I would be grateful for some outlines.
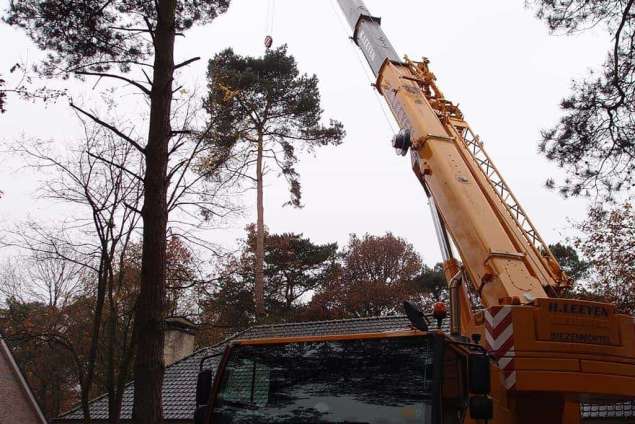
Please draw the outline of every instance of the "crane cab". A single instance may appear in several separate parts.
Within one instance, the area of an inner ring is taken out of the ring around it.
[[[412,330],[387,333],[376,333],[335,336],[249,340],[238,341],[227,347],[213,382],[209,379],[210,371],[203,371],[197,389],[196,424],[323,423],[367,423],[372,424],[423,423],[446,424],[461,423],[466,415],[476,419],[492,419],[492,402],[488,395],[490,386],[490,361],[479,346],[456,342],[441,333],[428,333]]]

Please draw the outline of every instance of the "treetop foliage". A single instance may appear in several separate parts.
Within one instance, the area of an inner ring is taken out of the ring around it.
[[[317,244],[300,234],[286,233],[284,234],[265,234],[265,261],[264,266],[265,286],[265,302],[269,320],[283,321],[292,319],[292,315],[300,309],[302,297],[318,287],[330,278],[338,256],[336,243]],[[254,226],[248,226],[247,236],[240,254],[230,258],[220,268],[215,290],[208,294],[208,309],[214,310],[222,316],[222,324],[238,328],[252,324],[255,314],[253,291],[255,280],[254,268],[255,264],[256,237]]]
[[[345,254],[344,263],[350,280],[379,282],[390,284],[403,280],[415,278],[421,271],[423,264],[421,257],[414,249],[413,245],[401,238],[394,236],[391,232],[384,235],[378,236],[366,234],[362,237],[351,235]]]
[[[587,219],[579,225],[579,229],[583,232],[584,236],[577,240],[576,245],[591,265],[592,271],[589,284],[581,288],[580,294],[591,299],[612,302],[620,312],[631,314],[635,312],[635,210],[629,202],[611,207],[595,207],[590,210]]]
[[[589,273],[590,264],[581,258],[575,248],[571,245],[560,243],[549,245],[550,250],[557,260],[561,267],[572,280],[575,283],[587,277]]]
[[[606,60],[601,70],[590,72],[586,78],[573,81],[572,93],[560,102],[563,115],[555,126],[543,132],[540,150],[546,157],[568,171],[569,177],[560,183],[550,179],[546,182],[549,188],[558,188],[564,196],[593,195],[599,194],[610,200],[616,192],[632,192],[635,188],[635,125],[633,118],[635,114],[635,44],[633,40],[635,33],[635,14],[632,7],[634,0],[528,0],[527,4],[536,8],[538,17],[544,20],[552,31],[570,34],[592,28],[599,25],[605,25],[613,40]]]
[[[230,48],[218,53],[209,63],[210,95],[206,104],[212,123],[218,125],[233,123],[238,125],[235,130],[221,133],[233,136],[233,140],[237,141],[241,136],[248,135],[249,130],[259,130],[266,136],[281,138],[296,138],[311,142],[310,146],[317,145],[338,144],[343,136],[342,125],[334,121],[328,127],[322,126],[320,122],[323,111],[320,107],[320,96],[318,88],[318,79],[316,75],[300,74],[294,57],[287,52],[287,45],[267,51],[263,57],[257,58],[239,56]]]
[[[591,28],[605,21],[613,21],[616,15],[621,15],[624,8],[624,2],[612,0],[528,0],[527,4],[533,4],[537,9],[536,13],[539,18],[544,19],[552,31],[564,31],[570,33]],[[613,22],[606,22],[610,24]]]
[[[45,64],[45,71],[51,74],[57,71],[90,70],[98,72],[104,71],[117,64],[121,71],[128,71],[131,64],[151,56],[154,29],[159,18],[155,2],[142,0],[13,0],[4,19],[8,24],[23,27],[39,48],[50,52]],[[182,31],[198,23],[207,23],[227,10],[230,0],[176,0],[175,30]]]
[[[224,148],[228,154],[242,164],[250,163],[252,147],[241,151],[242,143],[265,143],[264,150],[266,158],[274,161],[289,183],[291,194],[291,205],[300,206],[300,185],[295,166],[297,160],[296,151],[299,146],[311,152],[315,147],[340,144],[345,134],[342,124],[332,119],[328,125],[321,124],[323,111],[320,106],[320,96],[317,75],[300,74],[294,57],[288,53],[286,44],[276,49],[268,50],[264,56],[256,58],[238,55],[230,48],[219,53],[210,61],[208,69],[209,94],[204,105],[209,115],[209,141]]]

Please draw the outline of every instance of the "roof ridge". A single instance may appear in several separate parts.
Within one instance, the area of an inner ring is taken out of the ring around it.
[[[378,321],[388,319],[407,318],[406,315],[397,314],[395,315],[391,315],[376,317],[366,317],[350,318],[330,320],[310,321],[293,322],[287,323],[263,324],[249,327],[245,330],[237,334],[243,333],[252,329],[266,328],[279,327],[285,327],[300,326],[310,324],[340,323],[345,322],[375,321]]]

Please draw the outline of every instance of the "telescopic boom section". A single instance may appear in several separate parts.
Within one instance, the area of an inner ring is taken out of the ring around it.
[[[556,297],[560,289],[569,285],[569,280],[532,224],[485,151],[481,142],[474,134],[456,106],[444,98],[436,83],[436,77],[430,72],[426,58],[421,62],[401,60],[381,28],[379,18],[372,16],[361,0],[337,0],[353,31],[353,39],[362,51],[377,79],[376,87],[384,97],[402,130],[397,138],[397,147],[405,154],[410,147],[413,169],[437,209],[441,222],[441,231],[447,230],[458,250],[466,273],[485,306],[498,305],[502,298],[518,298],[522,304],[532,303],[536,298]],[[447,268],[452,268],[452,258],[445,257]]]

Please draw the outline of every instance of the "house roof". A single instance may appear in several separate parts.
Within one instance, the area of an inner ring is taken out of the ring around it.
[[[163,387],[163,400],[164,418],[168,421],[191,420],[195,406],[195,388],[201,360],[207,356],[222,353],[226,345],[234,340],[271,338],[373,333],[410,329],[410,323],[406,316],[396,316],[308,322],[255,326],[235,334],[217,345],[202,349],[166,368]],[[582,414],[584,418],[635,417],[635,401],[615,405],[583,405]],[[104,395],[92,401],[90,405],[91,417],[95,420],[108,420],[108,397]],[[122,420],[130,419],[132,414],[133,396],[134,386],[130,383],[126,386],[123,398],[121,416]],[[78,407],[55,420],[59,423],[78,421],[82,419],[82,408]],[[216,369],[220,360],[220,355],[205,360],[205,368]],[[440,328],[444,331],[449,332],[447,319]]]
[[[18,386],[26,403],[30,408],[29,416],[32,417],[38,422],[45,424],[47,421],[34,395],[19,366],[16,362],[11,351],[5,341],[1,333],[0,334],[0,361],[4,361],[9,371],[13,375],[3,375],[0,379],[0,384],[4,383],[2,380],[6,378],[12,379]],[[9,394],[4,390],[12,390],[8,387],[4,387],[0,392],[3,392],[3,396],[7,396]],[[12,399],[9,395],[7,399]],[[9,406],[5,404],[1,407]],[[0,420],[2,420],[1,415]]]

